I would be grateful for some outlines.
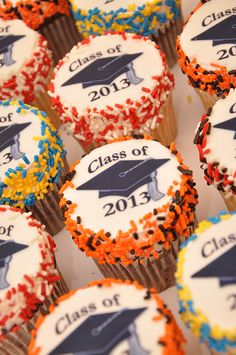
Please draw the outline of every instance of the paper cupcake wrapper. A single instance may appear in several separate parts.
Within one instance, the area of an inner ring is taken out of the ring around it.
[[[95,261],[96,265],[105,277],[110,278],[114,278],[123,280],[127,280],[136,281],[143,285],[146,288],[150,288],[154,287],[157,292],[161,292],[170,287],[175,286],[175,281],[176,261],[179,249],[181,243],[181,239],[178,239],[172,243],[170,250],[163,249],[159,254],[159,258],[155,259],[154,257],[146,258],[141,261],[137,260],[128,266],[124,266],[122,263],[117,263],[113,265],[107,264],[100,264]]]
[[[197,93],[201,100],[203,104],[206,111],[211,107],[213,107],[218,100],[221,98],[214,94],[213,95],[209,95],[206,91],[202,91],[196,88],[195,89],[196,93]]]
[[[177,125],[173,106],[172,95],[170,94],[166,102],[160,110],[160,114],[164,115],[162,121],[156,129],[151,131],[151,134],[154,139],[158,139],[163,145],[169,145],[175,140],[177,133]]]
[[[53,125],[58,129],[61,124],[61,122],[59,116],[56,112],[56,111],[52,109],[51,102],[49,96],[46,91],[44,92],[40,91],[42,92],[35,93],[35,98],[31,105],[35,106],[41,110],[46,112],[48,115]]]
[[[54,19],[50,21],[50,23],[42,26],[39,31],[47,40],[50,48],[52,50],[54,59],[54,63],[57,64],[59,60],[63,58],[71,49],[75,45],[79,42],[82,38],[78,31],[76,27],[75,22],[72,16],[61,15],[61,16]]]
[[[51,304],[55,303],[56,300],[61,296],[65,294],[68,290],[66,285],[63,280],[58,281],[54,284],[54,288],[52,293],[38,309],[32,318],[28,322],[27,324],[24,324],[18,328],[16,332],[11,332],[7,333],[4,339],[0,341],[0,354],[9,355],[24,355],[28,354],[28,346],[31,340],[31,330],[34,329],[36,321],[39,317],[48,313],[48,310]]]
[[[69,168],[66,159],[63,160],[65,165],[62,171],[61,176],[58,183],[54,184],[54,190],[49,192],[45,195],[43,199],[36,201],[34,205],[30,207],[26,207],[25,210],[32,212],[32,216],[38,220],[44,225],[49,234],[53,236],[59,232],[64,228],[64,224],[62,212],[59,206],[60,196],[59,191],[64,182],[65,175],[67,174]]]
[[[178,35],[182,32],[183,24],[183,18],[181,12],[180,14],[176,20],[171,20],[162,25],[158,32],[158,35],[152,35],[152,39],[157,43],[165,54],[166,56],[166,60],[169,67],[173,67],[176,64],[178,57],[176,49],[176,40]]]
[[[223,198],[228,210],[229,211],[231,212],[236,211],[236,196],[233,196],[227,197],[228,193],[226,192],[220,192],[222,197],[223,197]]]

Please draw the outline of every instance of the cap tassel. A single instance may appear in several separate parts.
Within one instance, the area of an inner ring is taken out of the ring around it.
[[[155,171],[150,174],[150,178],[153,180],[148,184],[148,192],[151,198],[155,201],[157,201],[164,197],[164,193],[160,192],[158,189],[157,178],[156,180],[157,172]]]
[[[9,267],[9,264],[11,260],[12,256],[9,256],[4,259],[0,261],[3,265],[4,266],[0,266],[0,290],[7,289],[5,288],[9,287],[9,283],[8,283],[6,278]]]
[[[12,54],[13,44],[12,44],[8,46],[8,51],[5,53],[4,54],[3,59],[4,63],[6,66],[10,66],[14,64],[15,64],[15,62],[12,58]]]
[[[128,329],[130,334],[130,336],[128,340],[129,344],[129,355],[146,355],[150,354],[150,352],[143,349],[140,343],[138,335],[136,331],[136,328],[134,323],[130,325]]]
[[[21,158],[21,157],[25,154],[20,152],[20,144],[19,139],[20,135],[18,134],[14,136],[14,143],[11,147],[11,153],[14,159],[17,160]]]
[[[144,79],[140,78],[137,76],[133,67],[133,63],[129,63],[128,66],[127,64],[128,70],[126,74],[127,78],[131,84],[136,85],[142,82],[143,80]]]

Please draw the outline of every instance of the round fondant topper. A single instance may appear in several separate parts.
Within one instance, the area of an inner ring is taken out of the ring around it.
[[[163,68],[162,59],[158,50],[147,41],[141,40],[134,40],[131,35],[127,34],[125,39],[118,34],[92,38],[88,43],[73,49],[57,71],[54,81],[55,90],[56,94],[60,96],[62,102],[76,107],[80,114],[92,108],[105,109],[107,105],[113,106],[117,103],[121,104],[126,102],[127,96],[131,100],[138,100],[142,94],[142,87],[146,87],[150,89],[154,88],[154,80],[152,76],[162,75]]]
[[[234,0],[229,0],[225,2],[220,2],[217,0],[211,0],[198,8],[196,12],[190,17],[180,37],[180,43],[184,52],[191,60],[196,58],[197,63],[201,65],[208,70],[216,70],[215,64],[226,67],[228,71],[235,70],[236,42],[236,8]]]
[[[33,340],[29,349],[29,354],[33,354],[38,348],[38,354],[46,354],[53,355],[65,353],[88,354],[111,354],[118,355],[127,353],[145,355],[162,353],[164,346],[166,351],[172,350],[174,354],[182,354],[181,342],[183,341],[181,333],[177,327],[170,313],[165,307],[154,291],[148,291],[135,284],[123,283],[118,280],[113,280],[107,279],[96,283],[87,288],[75,291],[70,294],[59,301],[56,308],[51,310],[50,314],[39,321],[39,327],[36,331],[34,340]],[[147,329],[151,330],[147,334]],[[171,335],[171,339],[166,339]]]
[[[77,204],[77,206],[73,214],[74,218],[79,215],[83,222],[84,227],[90,228],[95,231],[105,229],[114,235],[118,232],[122,225],[122,230],[128,230],[130,227],[130,221],[137,223],[146,213],[164,205],[171,201],[171,197],[167,193],[174,180],[180,181],[181,174],[177,169],[178,165],[178,161],[172,156],[170,151],[157,142],[149,140],[130,140],[132,141],[119,142],[104,146],[95,150],[83,158],[80,163],[76,168],[77,175],[72,179],[75,189],[73,196],[69,188],[64,194],[65,198],[70,200]],[[89,201],[94,201],[92,210]]]

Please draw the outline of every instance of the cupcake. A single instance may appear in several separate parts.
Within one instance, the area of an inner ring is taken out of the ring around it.
[[[171,91],[174,85],[173,75],[167,70],[164,56],[155,43],[148,38],[137,35],[122,33],[91,37],[75,46],[72,50],[58,65],[54,73],[49,89],[49,93],[52,98],[52,104],[59,115],[68,132],[72,133],[76,139],[86,145],[98,146],[113,138],[134,133],[150,133],[164,144],[170,144],[176,136],[176,125],[172,102]]]
[[[41,35],[27,27],[22,20],[14,20],[6,21],[0,20],[1,35],[0,38],[0,80],[1,84],[0,91],[0,100],[16,99],[17,98],[22,100],[28,104],[34,105],[47,112],[54,125],[58,127],[60,123],[59,117],[54,110],[52,110],[49,97],[47,93],[47,88],[53,67],[52,65],[51,52],[48,48],[47,42]]]
[[[180,59],[179,64],[184,74],[188,76],[190,85],[194,88],[201,99],[206,109],[213,106],[218,99],[227,96],[231,88],[236,88],[236,76],[235,57],[236,53],[235,38],[235,25],[236,21],[235,0],[220,1],[216,0],[210,1],[203,1],[198,5],[189,18],[182,33],[178,38],[177,43],[177,48]]]
[[[66,286],[62,281],[59,272],[55,267],[54,258],[54,254],[55,245],[52,239],[46,232],[40,223],[31,217],[29,213],[24,213],[20,210],[6,206],[0,206],[0,353],[5,355],[22,354],[26,354],[28,345],[31,338],[31,332],[38,317],[46,313],[50,304],[54,303],[58,297],[64,294],[67,290]]]
[[[163,354],[181,355],[185,353],[183,349],[184,338],[171,313],[166,307],[153,289],[148,291],[137,284],[128,282],[124,283],[118,280],[106,279],[91,284],[85,288],[73,291],[59,299],[50,309],[50,314],[40,318],[33,333],[33,339],[29,347],[29,355],[60,354],[70,353],[79,354],[141,354],[152,354],[159,355]]]
[[[61,190],[63,196],[60,205],[64,214],[65,223],[67,228],[78,247],[94,260],[98,267],[105,277],[134,280],[148,288],[155,287],[157,291],[161,291],[175,284],[174,275],[176,268],[176,259],[180,243],[190,235],[194,225],[197,196],[192,178],[192,173],[183,163],[173,144],[170,150],[159,143],[147,138],[133,139],[126,137],[96,149],[70,168],[69,178]]]
[[[0,204],[8,205],[21,208],[27,211],[31,211],[33,216],[46,226],[49,233],[53,235],[60,231],[63,227],[62,213],[59,207],[59,190],[62,185],[65,176],[67,172],[67,164],[61,138],[45,113],[25,104],[21,101],[1,101],[0,106]]]
[[[179,254],[177,272],[177,284],[180,307],[180,312],[184,321],[200,341],[206,343],[212,354],[236,354],[236,319],[235,315],[236,305],[236,270],[235,266],[236,254],[236,214],[227,214],[223,212],[219,216],[200,223],[199,227],[184,246]]]
[[[32,0],[2,0],[0,7],[0,18],[6,20],[17,19],[22,19],[28,27],[39,32],[41,34],[46,38],[53,53],[55,63],[57,63],[81,38],[76,28],[71,12],[69,4],[67,0],[52,0],[48,1]]]
[[[182,31],[182,18],[179,0],[163,1],[157,0],[154,1],[136,0],[135,3],[130,0],[122,1],[114,1],[98,2],[94,0],[90,1],[78,0],[71,0],[72,8],[77,27],[84,37],[91,35],[102,35],[108,31],[124,31],[148,36],[160,45],[161,49],[166,53],[168,66],[172,66],[176,63],[177,57],[176,48],[175,44],[177,35]]]
[[[236,141],[236,91],[232,90],[228,97],[223,100],[219,100],[214,106],[213,109],[209,109],[207,113],[203,115],[202,120],[198,127],[194,141],[198,148],[200,160],[202,164],[201,167],[204,171],[204,177],[208,185],[213,184],[220,192],[229,210],[232,211],[236,210],[236,167],[235,163]]]

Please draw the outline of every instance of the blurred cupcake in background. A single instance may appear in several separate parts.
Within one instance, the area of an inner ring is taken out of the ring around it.
[[[209,109],[207,113],[203,115],[201,122],[198,126],[194,142],[197,146],[202,169],[204,170],[204,177],[208,185],[213,184],[219,191],[224,199],[229,211],[236,211],[236,145],[236,91],[232,90],[228,97],[223,100],[219,100],[214,106],[213,109]]]
[[[62,297],[55,303],[55,307],[51,307],[48,315],[40,318],[33,333],[33,339],[29,347],[29,355],[58,354],[72,353],[109,354],[113,353],[120,354],[130,353],[135,354],[152,354],[163,355],[169,353],[173,355],[181,355],[185,353],[183,349],[184,339],[171,313],[153,290],[146,290],[136,283],[133,284],[129,282],[123,283],[118,280],[107,279],[92,283],[87,287],[73,291]]]
[[[34,107],[26,105],[21,101],[9,101],[0,101],[0,162],[1,166],[0,173],[0,204],[4,204],[24,209],[26,211],[31,211],[34,217],[43,223],[49,232],[53,235],[60,231],[63,227],[62,213],[59,207],[59,191],[64,181],[68,168],[66,160],[66,153],[63,147],[63,144],[58,132],[51,123],[46,113]]]
[[[183,73],[187,75],[190,84],[195,90],[200,97],[206,109],[213,106],[219,98],[223,98],[229,94],[230,89],[236,87],[236,74],[235,57],[236,53],[235,38],[236,38],[235,31],[236,18],[235,1],[233,0],[220,1],[216,0],[198,2],[198,6],[194,10],[186,23],[182,33],[177,40],[177,50],[180,58],[179,63]]]
[[[71,12],[70,6],[67,0],[49,0],[45,1],[37,0],[2,0],[0,7],[0,18],[4,19],[4,20],[19,19],[23,20],[28,27],[39,32],[46,38],[53,53],[55,63],[57,63],[81,38],[76,28]]]

